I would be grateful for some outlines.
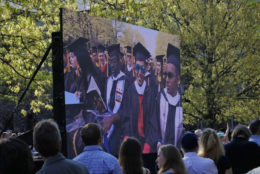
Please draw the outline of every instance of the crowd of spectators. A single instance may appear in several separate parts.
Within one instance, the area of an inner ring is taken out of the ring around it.
[[[80,133],[82,141],[85,146],[83,152],[73,159],[67,159],[61,152],[61,135],[57,123],[52,120],[42,120],[36,124],[33,130],[33,144],[34,148],[41,156],[43,160],[43,164],[40,169],[36,170],[33,159],[33,155],[27,144],[9,132],[2,135],[0,139],[0,174],[35,174],[94,174],[149,174],[153,172],[143,166],[141,143],[135,138],[126,136],[121,145],[118,159],[103,150],[102,145],[102,130],[98,124],[92,123],[88,123],[82,128]],[[228,127],[226,132],[217,132],[216,130],[209,128],[184,133],[181,140],[181,149],[169,144],[159,146],[156,162],[159,174],[240,174],[244,173],[253,174],[260,173],[260,119],[255,119],[250,123],[249,127],[240,124],[236,126],[232,132],[230,139],[228,137],[230,131]]]

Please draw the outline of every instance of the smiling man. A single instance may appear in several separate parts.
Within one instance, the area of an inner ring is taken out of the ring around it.
[[[106,102],[108,110],[110,113],[114,114],[104,120],[102,126],[104,134],[105,132],[104,139],[104,145],[107,151],[116,156],[118,155],[118,154],[120,143],[121,128],[120,121],[120,116],[118,112],[121,107],[123,99],[125,96],[125,92],[127,89],[129,83],[127,77],[120,69],[120,60],[123,55],[120,51],[120,45],[118,44],[114,44],[108,47],[109,61],[111,72],[112,73],[107,80],[106,89]],[[108,141],[105,140],[108,139]]]
[[[167,54],[167,63],[165,75],[166,75],[166,86],[159,94],[156,100],[156,112],[158,125],[160,134],[159,133],[160,139],[157,145],[164,144],[172,144],[179,147],[179,139],[181,135],[183,126],[182,117],[181,95],[178,92],[178,86],[180,79],[180,52],[178,48],[168,43]]]
[[[145,75],[147,71],[147,65],[146,60],[150,57],[150,53],[148,51],[141,43],[137,43],[134,48],[135,63],[135,80],[129,87],[125,96],[125,99],[122,106],[122,112],[119,113],[123,115],[124,120],[123,121],[123,130],[124,136],[132,136],[136,138],[141,142],[143,153],[155,152],[156,148],[156,138],[154,138],[154,132],[156,124],[156,117],[152,114],[154,110],[155,102],[155,95],[154,91],[148,86],[145,80]]]

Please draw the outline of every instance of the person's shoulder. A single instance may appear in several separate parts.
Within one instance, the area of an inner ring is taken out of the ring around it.
[[[247,149],[251,152],[253,153],[260,154],[260,148],[256,142],[254,142],[248,141],[247,146],[246,144],[246,149]]]
[[[86,157],[87,155],[87,151],[84,151],[80,153],[80,154],[73,158],[73,161],[80,161],[81,159]]]
[[[213,160],[209,158],[205,158],[201,157],[199,158],[202,160],[198,161],[200,166],[201,166],[201,169],[204,169],[209,171],[209,173],[215,174],[219,173],[218,172],[217,168]]]
[[[46,173],[44,169],[40,169],[40,170],[35,173],[37,174],[45,174]]]
[[[259,174],[260,172],[260,167],[256,167],[258,168],[255,168],[249,171],[247,174]]]
[[[87,173],[88,173],[88,171],[85,165],[77,161],[72,160],[68,159],[65,159],[65,160],[67,167],[69,167],[74,168],[79,170],[77,171],[81,171]]]
[[[249,147],[250,146],[256,148],[258,148],[258,146],[256,142],[252,141],[248,141],[247,143]]]
[[[131,94],[137,93],[135,88],[135,84],[133,83],[129,85],[126,91],[126,94],[131,96]]]
[[[232,141],[224,145],[224,149],[227,150],[229,150],[231,148],[232,150],[232,146],[234,146]]]
[[[80,167],[85,166],[79,162],[75,160],[67,159],[65,159],[64,162],[64,164],[74,166],[78,166]]]
[[[103,157],[107,160],[111,160],[112,162],[116,162],[114,161],[118,162],[117,158],[110,154],[106,152],[102,151],[102,153]]]
[[[141,169],[143,170],[143,174],[150,174],[151,173],[149,169],[144,167]]]
[[[214,161],[212,159],[208,158],[206,158],[198,156],[198,162],[201,164],[207,165],[211,165],[214,164],[215,165]]]
[[[85,166],[81,163],[75,160],[67,159],[67,158],[63,161],[63,165],[70,166],[75,166],[82,167]]]
[[[84,166],[86,165],[79,163],[81,162],[74,161],[70,159],[64,159],[59,162],[44,168],[40,169],[36,174],[56,174],[58,172],[62,172],[69,171],[68,169],[75,171],[75,174],[79,174],[83,173],[88,174],[88,169]]]
[[[117,158],[110,154],[106,152],[103,152],[103,161],[106,165],[107,166],[111,169],[109,170],[117,171],[118,173],[122,173],[122,171],[119,163]]]

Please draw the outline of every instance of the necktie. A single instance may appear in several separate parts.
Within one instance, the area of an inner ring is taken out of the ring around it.
[[[113,82],[112,89],[110,95],[109,107],[111,110],[112,112],[115,104],[115,94],[116,90],[117,80],[116,80],[114,81]]]

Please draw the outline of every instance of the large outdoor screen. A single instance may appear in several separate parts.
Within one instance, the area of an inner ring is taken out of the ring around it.
[[[84,146],[81,141],[80,132],[81,128],[86,124],[92,122],[99,124],[103,132],[102,137],[103,147],[105,151],[117,156],[121,142],[128,137],[134,137],[138,139],[142,146],[143,153],[152,153],[156,152],[159,145],[164,144],[173,144],[178,146],[180,135],[182,131],[182,111],[181,96],[179,87],[180,81],[180,38],[176,35],[172,35],[150,29],[113,20],[92,16],[84,12],[78,12],[62,9],[63,57],[64,75],[66,123],[67,143],[67,154],[70,159],[82,152]]]

